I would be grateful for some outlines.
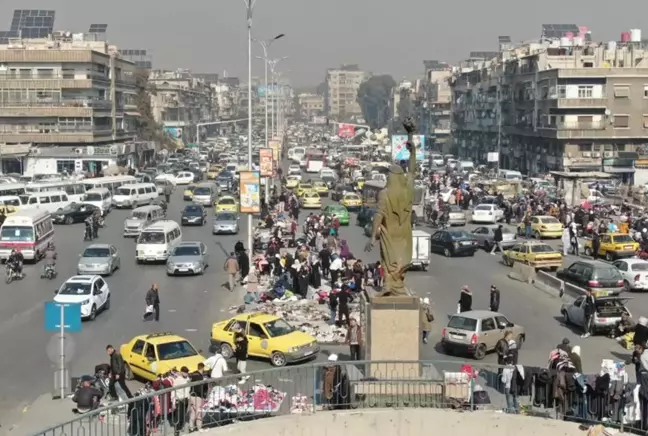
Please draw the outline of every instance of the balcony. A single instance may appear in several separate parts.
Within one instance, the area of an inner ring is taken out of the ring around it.
[[[560,139],[572,139],[595,138],[606,138],[614,135],[606,130],[606,125],[604,121],[581,122],[575,121],[571,121],[569,122],[561,122],[554,125],[538,126],[538,132],[545,137],[554,137]]]
[[[648,68],[565,68],[563,69],[558,69],[558,78],[604,78],[610,76],[623,76],[627,77],[630,76],[643,77],[648,76]]]
[[[47,128],[39,128],[28,126],[8,126],[0,127],[0,142],[16,143],[21,142],[48,143],[91,143],[112,135],[112,130],[108,127],[77,126],[73,125],[60,125]]]
[[[12,102],[0,102],[0,117],[91,117],[95,115],[97,111],[110,111],[112,107],[112,101],[108,100],[90,99],[61,99],[55,101],[31,100]]]
[[[99,84],[106,85],[110,85],[110,79],[99,73],[87,71],[88,72],[52,74],[40,74],[0,73],[0,80],[4,89],[93,89]]]
[[[606,108],[608,103],[607,98],[555,98],[556,108],[564,109],[579,108]]]

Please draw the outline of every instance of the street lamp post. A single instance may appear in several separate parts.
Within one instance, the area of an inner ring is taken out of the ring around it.
[[[278,131],[278,120],[275,105],[277,97],[273,92],[273,96],[271,102],[272,108],[271,106],[272,111],[271,120],[272,124],[271,129],[272,136],[274,137],[275,133],[277,133],[275,130],[275,125]],[[277,64],[283,60],[288,59],[288,55],[284,57],[270,60],[268,62],[272,76],[272,83],[275,84],[276,80],[277,74],[275,69]],[[277,121],[277,123],[274,122]]]
[[[247,134],[248,138],[248,171],[252,171],[253,167],[253,159],[252,128],[253,124],[252,99],[252,44],[253,40],[252,33],[252,26],[253,10],[257,0],[243,0],[245,4],[247,13],[248,47],[248,130]],[[253,252],[253,218],[251,213],[249,213],[247,219],[247,249],[251,256]]]

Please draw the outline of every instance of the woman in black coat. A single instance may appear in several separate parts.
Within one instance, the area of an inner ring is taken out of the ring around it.
[[[458,301],[459,307],[459,312],[464,312],[472,310],[472,294],[470,290],[467,286],[464,286],[461,291],[459,302]]]

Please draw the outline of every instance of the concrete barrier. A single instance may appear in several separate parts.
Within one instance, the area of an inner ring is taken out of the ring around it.
[[[563,290],[564,290],[564,296],[566,297],[570,297],[574,299],[587,294],[589,292],[583,288],[565,282]]]
[[[538,271],[533,284],[534,287],[554,297],[559,298],[565,301],[572,301],[588,292],[585,289],[566,282],[550,274],[543,271]]]
[[[532,284],[534,281],[536,274],[535,268],[528,265],[523,264],[519,262],[515,262],[511,272],[509,272],[508,277],[512,279],[520,281],[525,283]]]

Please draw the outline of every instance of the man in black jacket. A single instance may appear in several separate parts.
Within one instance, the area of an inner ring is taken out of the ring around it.
[[[503,251],[500,245],[503,239],[503,230],[502,232],[503,225],[500,224],[494,231],[493,245],[492,249],[490,253],[491,255],[495,255],[496,248],[497,250],[498,248],[501,253]]]
[[[156,322],[159,322],[160,312],[160,303],[159,292],[157,283],[153,283],[151,287],[147,292],[145,299],[145,304],[149,307],[153,307],[153,313],[147,311],[147,312],[144,316],[144,320],[148,320],[150,315],[154,313],[154,318]]]
[[[491,285],[490,292],[490,299],[489,306],[491,311],[493,312],[497,312],[499,311],[500,301],[500,291],[493,285]]]
[[[585,317],[584,332],[581,336],[581,338],[586,338],[590,336],[593,329],[593,323],[594,315],[596,311],[595,297],[590,291],[585,298],[583,305],[584,315]]]
[[[106,350],[110,358],[110,365],[111,373],[109,387],[109,394],[115,399],[120,399],[116,392],[115,384],[119,384],[120,388],[124,391],[128,398],[132,398],[132,395],[125,381],[126,370],[126,366],[121,354],[116,351],[112,345],[107,345]]]
[[[99,401],[103,395],[102,392],[92,386],[92,380],[90,378],[82,380],[82,385],[75,393],[72,399],[77,405],[77,409],[81,412],[93,410],[98,408],[100,403]]]
[[[322,249],[319,254],[320,261],[322,272],[322,276],[327,279],[329,274],[329,269],[331,261],[331,253],[328,248],[327,244],[324,244]]]

